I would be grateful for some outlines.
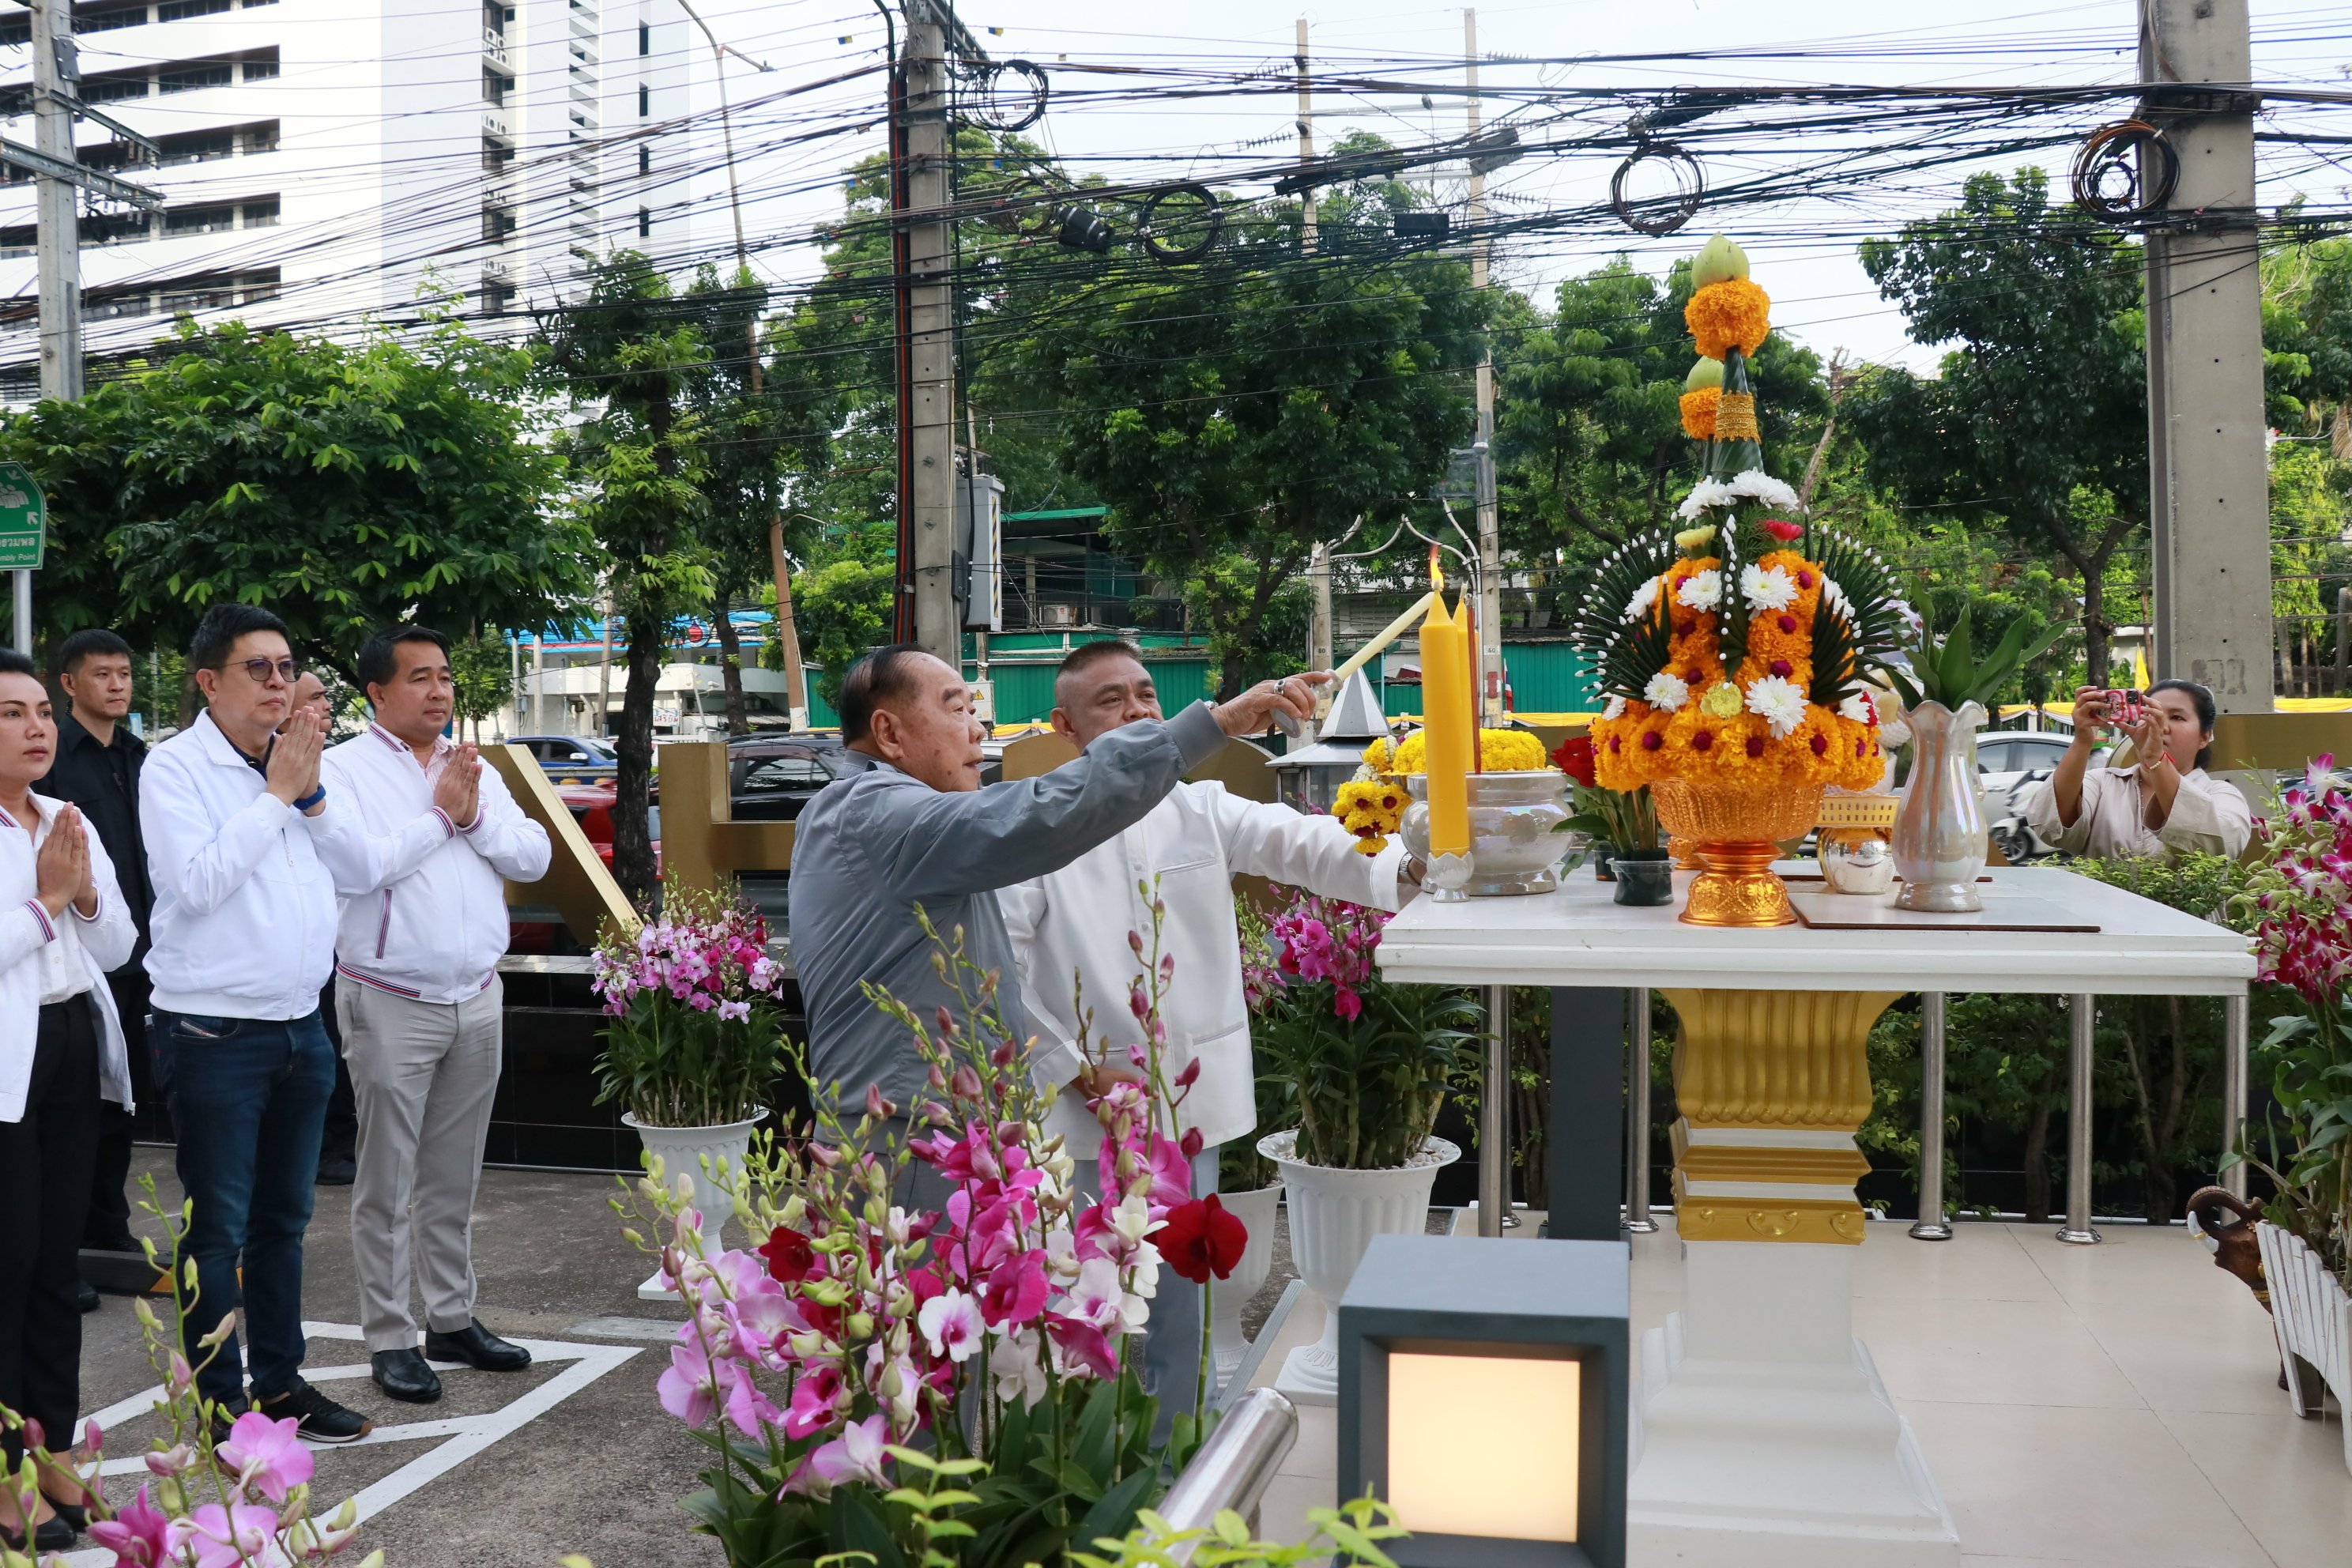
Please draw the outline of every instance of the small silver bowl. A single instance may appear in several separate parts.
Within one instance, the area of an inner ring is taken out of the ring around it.
[[[1586,847],[1586,836],[1555,831],[1556,826],[1570,817],[1567,774],[1550,769],[1473,774],[1467,778],[1474,869],[1465,891],[1474,896],[1507,896],[1549,892],[1559,886],[1559,868],[1566,858]],[[1409,853],[1425,861],[1429,852],[1427,775],[1409,774],[1405,781],[1412,798],[1400,829]]]

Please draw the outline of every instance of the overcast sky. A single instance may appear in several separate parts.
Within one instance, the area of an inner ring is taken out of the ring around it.
[[[1625,89],[1624,100],[1589,104],[1573,132],[1620,126],[1644,95],[1676,87],[1778,84],[2000,86],[2130,82],[2137,77],[2133,0],[2028,7],[2011,0],[1951,0],[1934,7],[1841,0],[1549,0],[1478,8],[1483,87]],[[1161,89],[1202,87],[1202,76],[1288,72],[1297,8],[1259,0],[1167,0],[1150,6],[1089,0],[970,0],[959,14],[993,57],[1032,58],[1051,71],[1056,102],[1032,134],[1076,169],[1114,178],[1221,178],[1290,154],[1295,102],[1288,91],[1176,99]],[[1853,239],[1949,205],[1967,165],[1905,175],[1832,200],[1700,214],[1682,234],[1654,240],[1623,230],[1519,237],[1501,247],[1497,275],[1548,301],[1556,281],[1624,252],[1658,272],[1718,226],[1744,240],[1776,305],[1776,324],[1827,354],[1927,363],[1854,261]],[[754,237],[798,235],[839,209],[838,168],[882,145],[879,129],[778,147],[821,119],[855,115],[880,93],[872,77],[746,115],[738,126]],[[839,0],[709,0],[702,9],[719,36],[773,71],[730,66],[730,89],[739,102],[877,58],[884,37],[877,12]],[[1420,87],[1462,82],[1463,15],[1460,8],[1366,3],[1305,8],[1317,69],[1354,67]],[[2352,88],[2352,8],[2290,4],[2254,11],[2256,80],[2319,88]],[[1321,92],[1315,106],[1318,145],[1360,128],[1407,145],[1463,132],[1464,100],[1439,92]],[[1524,160],[1491,182],[1498,220],[1602,201],[1620,153]],[[2318,206],[2352,208],[2352,152],[2265,146],[2265,205],[2302,193]],[[1706,159],[1711,185],[1794,169],[1841,156],[1852,142],[1792,130]],[[1701,49],[1753,51],[1732,59],[1529,65],[1508,61]],[[2273,110],[2271,128],[2352,134],[2352,108]],[[803,281],[814,269],[810,246],[763,249],[760,264],[779,282]],[[1525,92],[1485,108],[1536,131],[1561,107]],[[1990,159],[1991,167],[2039,162],[2062,182],[2070,148]],[[2076,115],[2081,130],[2128,112],[2121,103]],[[1132,77],[1062,67],[1123,67]],[[1264,196],[1264,182],[1233,188]]]

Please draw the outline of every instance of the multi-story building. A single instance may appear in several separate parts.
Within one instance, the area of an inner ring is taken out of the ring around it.
[[[335,329],[411,315],[427,293],[458,294],[467,313],[512,320],[570,291],[580,252],[633,247],[672,265],[696,258],[697,205],[708,204],[719,135],[697,97],[709,94],[707,51],[668,0],[88,0],[73,7],[81,100],[158,143],[160,161],[90,119],[77,129],[81,161],[160,192],[165,205],[152,214],[85,196],[80,227],[87,353],[94,363],[144,349],[180,311],[263,325]],[[30,395],[37,356],[34,203],[29,175],[0,168],[0,394]],[[0,138],[30,145],[32,89],[27,14],[0,12]]]

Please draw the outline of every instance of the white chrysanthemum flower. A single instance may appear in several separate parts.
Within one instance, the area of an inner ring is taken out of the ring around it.
[[[1686,682],[1669,672],[1661,671],[1652,677],[1644,688],[1643,700],[1654,707],[1668,712],[1677,711],[1688,699],[1689,689]]]
[[[1743,570],[1740,579],[1741,592],[1748,606],[1754,611],[1780,611],[1792,604],[1798,591],[1792,579],[1785,569],[1780,566],[1765,569],[1751,564]]]
[[[1364,783],[1379,782],[1380,774],[1369,764],[1360,764],[1352,777],[1352,782]]]
[[[1732,487],[1717,480],[1704,479],[1696,483],[1677,509],[1679,516],[1687,521],[1696,519],[1710,509],[1730,504],[1738,499]]]
[[[1775,739],[1783,738],[1803,722],[1806,715],[1806,700],[1803,691],[1791,681],[1779,676],[1768,676],[1754,681],[1746,690],[1746,708],[1767,721]]]
[[[1841,716],[1854,722],[1874,725],[1879,722],[1874,704],[1866,693],[1855,692],[1848,695],[1841,700],[1837,710]]]
[[[1622,613],[1622,619],[1628,623],[1636,622],[1650,615],[1656,602],[1659,591],[1660,578],[1654,577],[1644,581],[1629,598]]]
[[[1800,511],[1803,510],[1795,490],[1788,485],[1759,469],[1748,469],[1738,474],[1727,487],[1734,496],[1753,499],[1777,510]]]
[[[1603,720],[1613,721],[1622,716],[1627,707],[1625,699],[1618,695],[1612,695],[1608,698],[1601,714]]]
[[[1718,607],[1721,598],[1721,575],[1718,570],[1709,568],[1694,574],[1685,579],[1677,592],[1677,601],[1688,608],[1709,612]]]

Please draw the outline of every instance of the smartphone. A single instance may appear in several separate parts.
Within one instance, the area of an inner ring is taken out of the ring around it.
[[[2120,725],[2137,725],[2145,721],[2147,707],[2146,694],[2137,689],[2110,689],[2104,695],[2106,717],[2109,722]]]

